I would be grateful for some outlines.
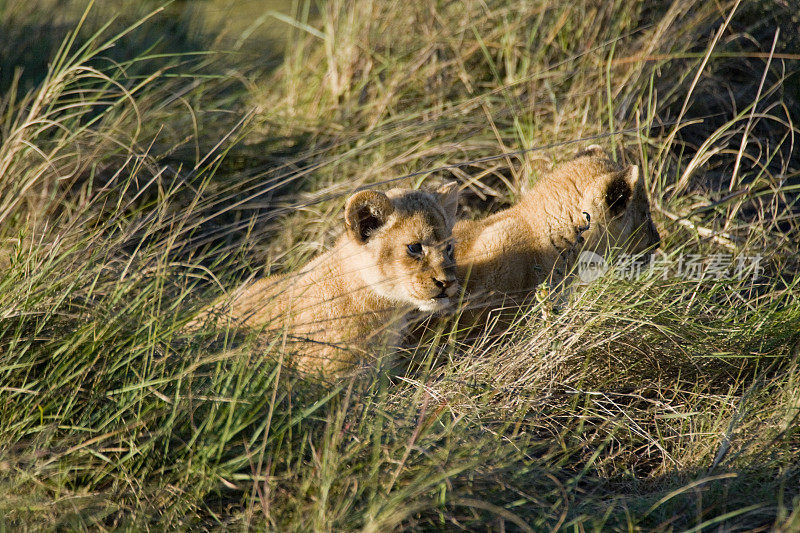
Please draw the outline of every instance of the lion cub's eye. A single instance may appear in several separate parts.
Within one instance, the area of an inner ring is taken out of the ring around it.
[[[415,243],[407,245],[407,251],[409,255],[413,257],[417,257],[421,256],[423,251],[421,243]]]

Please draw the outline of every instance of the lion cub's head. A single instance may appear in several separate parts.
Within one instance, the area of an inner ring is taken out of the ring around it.
[[[651,218],[650,205],[643,175],[635,164],[623,168],[611,160],[607,153],[598,146],[594,145],[578,153],[575,159],[564,166],[582,182],[583,192],[582,210],[590,215],[587,230],[582,233],[586,248],[603,255],[615,250],[630,254],[640,254],[652,250],[660,244],[660,236]]]
[[[453,182],[433,191],[402,189],[392,189],[385,193],[369,190],[356,193],[347,202],[345,212],[346,237],[353,250],[353,271],[378,295],[400,304],[409,304],[422,311],[439,312],[450,309],[460,289],[456,279],[452,233],[458,202],[457,184]]]

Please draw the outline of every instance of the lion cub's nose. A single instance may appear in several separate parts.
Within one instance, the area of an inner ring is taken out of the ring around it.
[[[437,287],[438,288],[444,291],[455,283],[455,280],[451,279],[449,279],[441,280],[437,278],[433,278],[434,281]]]
[[[437,287],[440,291],[440,295],[437,297],[448,297],[453,296],[457,289],[457,282],[455,278],[447,278],[443,280],[436,278],[432,278]]]

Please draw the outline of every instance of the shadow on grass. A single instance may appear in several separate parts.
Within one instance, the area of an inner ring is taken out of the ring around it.
[[[81,198],[93,198],[84,213],[101,221],[117,217],[150,218],[167,203],[173,220],[159,226],[142,224],[118,249],[127,256],[144,247],[173,240],[170,258],[176,262],[194,260],[206,267],[227,259],[234,275],[240,275],[242,254],[257,261],[252,242],[267,240],[281,225],[273,213],[274,205],[287,195],[296,195],[310,180],[292,179],[293,171],[313,164],[309,134],[253,135],[247,121],[249,100],[245,81],[265,77],[281,64],[281,44],[249,37],[247,52],[231,53],[221,48],[219,34],[203,23],[202,13],[184,2],[172,3],[117,40],[112,46],[87,62],[86,66],[105,72],[128,91],[149,76],[158,75],[135,96],[136,114],[142,113],[141,133],[130,140],[113,120],[96,123],[92,138],[75,140],[77,164],[66,158],[57,183],[67,203],[78,204]],[[87,3],[68,0],[41,0],[35,3],[6,3],[0,9],[0,92],[8,103],[41,86],[60,48],[77,26]],[[155,1],[133,3],[112,1],[93,5],[71,49],[76,50],[108,22],[101,41],[129,29],[163,4]],[[77,125],[85,124],[104,114],[110,104],[98,102],[90,109],[83,110]],[[101,79],[83,84],[76,91],[106,90]],[[117,204],[126,206],[127,213],[105,212]],[[184,233],[175,235],[174,226],[183,220]],[[163,190],[179,190],[167,200],[163,199]],[[193,209],[188,220],[183,219],[190,205]],[[114,142],[96,142],[113,137]],[[75,98],[70,92],[63,99]],[[139,125],[125,126],[131,131]],[[44,145],[48,139],[36,139]]]

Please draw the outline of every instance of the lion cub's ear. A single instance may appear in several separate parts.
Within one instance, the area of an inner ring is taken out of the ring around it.
[[[348,200],[345,207],[345,223],[348,233],[360,244],[366,243],[374,232],[385,224],[395,209],[389,198],[381,192],[366,190],[354,194]]]
[[[458,182],[454,181],[451,181],[439,187],[436,191],[436,193],[448,217],[455,220],[459,199],[459,193]]]
[[[604,185],[604,201],[609,210],[610,214],[614,216],[621,214],[627,207],[633,195],[633,192],[639,178],[639,169],[637,165],[631,165],[621,171],[609,174]]]

